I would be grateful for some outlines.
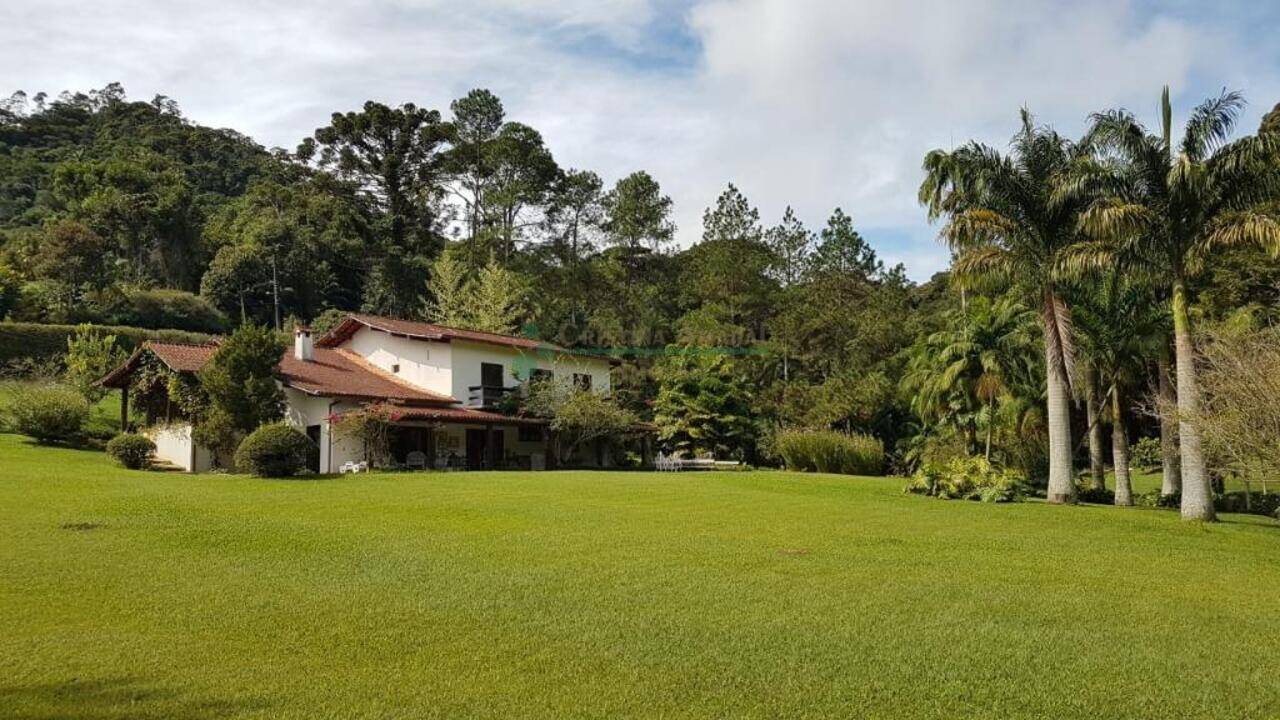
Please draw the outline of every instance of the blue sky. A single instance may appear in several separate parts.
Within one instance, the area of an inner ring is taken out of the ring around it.
[[[649,170],[673,197],[683,245],[699,238],[702,210],[732,181],[772,224],[789,204],[815,230],[836,205],[843,208],[887,261],[905,263],[912,278],[924,280],[948,259],[915,200],[921,158],[929,149],[976,139],[1001,146],[1012,133],[1022,104],[1069,135],[1079,133],[1090,111],[1121,105],[1152,119],[1161,84],[1170,84],[1178,112],[1225,86],[1244,91],[1251,104],[1240,126],[1249,132],[1280,97],[1280,53],[1275,52],[1280,6],[1272,3],[1114,2],[862,0],[854,3],[793,0],[380,0],[334,0],[321,4],[152,0],[81,2],[48,0],[0,5],[0,92],[87,89],[120,80],[134,98],[166,93],[198,122],[237,128],[269,146],[292,147],[336,110],[356,108],[367,99],[444,108],[471,87],[489,87],[504,99],[510,116],[541,129],[562,165],[594,169],[610,181],[637,169]]]

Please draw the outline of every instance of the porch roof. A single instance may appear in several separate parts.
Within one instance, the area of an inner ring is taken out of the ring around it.
[[[550,423],[546,419],[521,416],[509,416],[498,413],[468,408],[456,407],[432,406],[434,407],[412,407],[398,408],[394,410],[396,420],[418,420],[465,424],[523,426],[545,426]]]

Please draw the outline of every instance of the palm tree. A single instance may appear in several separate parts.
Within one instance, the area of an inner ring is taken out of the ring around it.
[[[1055,503],[1074,503],[1076,495],[1072,469],[1070,414],[1073,354],[1070,310],[1062,298],[1058,274],[1064,253],[1078,242],[1078,212],[1086,205],[1083,199],[1055,197],[1057,178],[1071,166],[1082,150],[1049,128],[1035,126],[1029,111],[1021,112],[1022,127],[1012,140],[1009,156],[976,142],[949,152],[934,149],[925,159],[926,177],[918,194],[933,220],[944,215],[948,218],[941,234],[955,254],[953,269],[961,283],[1008,282],[1039,311],[1044,338],[1048,416],[1049,462],[1048,501]]]
[[[1033,314],[1013,298],[1002,298],[994,302],[985,297],[977,297],[963,309],[950,313],[948,328],[928,336],[913,355],[905,383],[912,394],[912,406],[918,417],[927,422],[954,424],[965,435],[971,453],[977,445],[976,431],[979,424],[985,426],[984,457],[991,459],[994,428],[998,424],[997,405],[1027,383],[1035,371],[1028,360],[1033,344],[1030,328]]]
[[[1167,314],[1161,310],[1149,288],[1124,282],[1120,273],[1111,273],[1090,286],[1082,286],[1073,297],[1074,318],[1080,347],[1098,381],[1103,410],[1109,410],[1112,427],[1113,465],[1116,477],[1115,505],[1133,506],[1133,496],[1129,470],[1129,446],[1126,425],[1129,392],[1145,380],[1148,361],[1167,336]]]
[[[1105,489],[1105,473],[1102,440],[1102,419],[1101,412],[1102,398],[1099,393],[1098,372],[1092,361],[1086,358],[1081,367],[1084,383],[1083,393],[1086,407],[1086,428],[1090,462],[1090,477],[1092,487],[1101,490]]]
[[[1120,109],[1095,115],[1087,143],[1125,163],[1119,171],[1101,164],[1094,174],[1082,173],[1079,184],[1106,188],[1105,197],[1095,200],[1080,218],[1080,228],[1094,240],[1075,258],[1083,264],[1125,263],[1128,269],[1167,281],[1173,320],[1182,481],[1181,513],[1185,519],[1215,520],[1198,421],[1200,398],[1195,366],[1195,349],[1189,311],[1189,283],[1204,268],[1216,248],[1254,243],[1280,254],[1280,216],[1274,203],[1280,196],[1280,135],[1266,134],[1228,141],[1244,102],[1239,93],[1226,91],[1193,109],[1179,146],[1173,146],[1169,94],[1166,86],[1161,99],[1161,135],[1152,135],[1129,113]]]
[[[1167,333],[1162,340],[1156,362],[1157,384],[1157,396],[1155,407],[1159,420],[1160,432],[1162,477],[1161,496],[1181,495],[1181,461],[1178,437],[1177,400],[1170,368],[1171,343]]]

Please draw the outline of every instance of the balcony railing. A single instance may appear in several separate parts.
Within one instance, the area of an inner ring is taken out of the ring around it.
[[[476,408],[492,408],[497,406],[506,395],[518,389],[511,387],[481,386],[470,386],[467,405]]]

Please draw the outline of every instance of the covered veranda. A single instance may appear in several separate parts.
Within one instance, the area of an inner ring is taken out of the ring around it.
[[[398,407],[390,429],[388,447],[392,467],[410,469],[419,468],[449,470],[541,470],[561,467],[611,468],[620,466],[615,456],[618,449],[631,450],[638,456],[641,466],[652,463],[652,426],[643,425],[620,437],[602,437],[582,445],[563,463],[557,456],[555,435],[547,419],[498,413],[462,407]]]

